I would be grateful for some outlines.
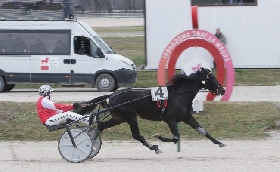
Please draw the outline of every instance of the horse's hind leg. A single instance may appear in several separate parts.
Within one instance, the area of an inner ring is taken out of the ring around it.
[[[209,139],[215,144],[219,144],[220,148],[221,147],[227,146],[226,145],[220,142],[211,136],[208,132],[203,129],[205,128],[202,128],[193,116],[192,116],[188,118],[183,121],[184,122],[189,125],[194,129],[198,131],[199,133],[203,135]]]
[[[130,128],[132,133],[132,137],[137,140],[140,141],[143,145],[147,147],[151,150],[155,150],[155,153],[158,154],[162,153],[162,151],[158,149],[158,146],[157,145],[153,145],[149,143],[141,136],[138,125],[137,121],[137,117],[135,117],[137,116],[133,117],[126,122],[130,125]]]
[[[118,125],[124,122],[125,122],[125,120],[121,118],[113,118],[113,117],[107,121],[103,122],[102,121],[99,125],[99,129],[101,132],[106,129],[109,128],[114,127],[112,126]]]
[[[177,122],[174,120],[170,121],[165,122],[168,124],[168,125],[170,129],[170,130],[174,137],[172,139],[168,138],[165,138],[163,137],[159,134],[155,134],[154,137],[157,138],[163,142],[174,142],[175,144],[179,141],[180,137],[180,135],[177,128]]]

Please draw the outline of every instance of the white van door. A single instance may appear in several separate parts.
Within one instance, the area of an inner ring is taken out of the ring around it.
[[[70,58],[70,56],[60,55],[32,55],[31,58],[31,82],[36,83],[51,83],[68,84],[70,83],[71,73],[70,64],[67,62]]]
[[[74,38],[73,36],[74,42],[74,52],[72,56],[72,60],[75,60],[76,63],[71,65],[71,69],[73,81],[75,83],[88,83],[92,84],[94,73],[95,75],[96,71],[104,69],[103,68],[103,62],[104,58],[99,58],[96,54],[97,46],[93,41],[86,37],[79,36],[75,36]]]

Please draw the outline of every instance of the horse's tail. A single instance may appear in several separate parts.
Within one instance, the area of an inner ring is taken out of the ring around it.
[[[108,107],[108,104],[106,100],[107,99],[112,95],[102,95],[104,96],[100,96],[89,101],[83,102],[81,102],[82,107],[83,105],[83,104],[87,106],[81,108],[76,111],[76,113],[78,113],[82,115],[84,115],[90,113],[95,109],[97,105],[99,105],[104,109]]]

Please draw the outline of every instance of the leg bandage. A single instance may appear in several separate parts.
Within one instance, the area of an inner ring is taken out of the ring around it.
[[[201,134],[205,136],[207,133],[202,127],[198,127],[196,130]]]

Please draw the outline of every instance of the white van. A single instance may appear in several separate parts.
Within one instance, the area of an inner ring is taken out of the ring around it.
[[[93,29],[83,22],[75,20],[69,21],[0,21],[0,92],[5,91],[9,91],[14,88],[15,84],[20,83],[60,84],[62,85],[75,86],[83,84],[90,84],[96,87],[99,91],[106,92],[112,91],[121,86],[129,85],[135,83],[137,79],[137,73],[135,64],[129,59],[120,55],[115,53],[96,33]]]

